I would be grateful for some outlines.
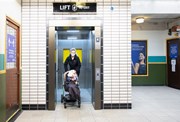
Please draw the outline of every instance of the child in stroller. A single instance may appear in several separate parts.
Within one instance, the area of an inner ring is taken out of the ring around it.
[[[80,94],[79,85],[78,78],[77,74],[75,70],[71,70],[64,73],[64,82],[63,89],[63,93],[61,96],[61,102],[65,103],[64,104],[64,108],[66,108],[66,104],[69,102],[72,102],[70,103],[74,102],[74,104],[77,100],[78,104],[78,107],[80,107],[80,102],[81,104],[80,98]],[[64,91],[69,92],[69,94],[64,94],[65,93]]]

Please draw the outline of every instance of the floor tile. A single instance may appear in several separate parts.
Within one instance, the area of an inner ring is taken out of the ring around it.
[[[81,108],[79,108],[75,106],[67,107],[65,110],[63,104],[59,103],[57,105],[55,111],[41,110],[43,111],[23,111],[20,116],[19,116],[15,122],[180,122],[180,92],[179,90],[163,86],[135,86],[137,87],[132,87],[132,98],[133,102],[132,105],[132,109],[120,109],[106,110],[108,109],[102,110],[95,110],[90,102],[90,95],[84,88],[81,93],[82,101]]]

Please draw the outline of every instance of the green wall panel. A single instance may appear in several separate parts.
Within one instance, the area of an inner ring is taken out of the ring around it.
[[[6,81],[5,83],[6,79],[5,80],[6,76],[5,74],[0,74],[0,122],[4,122],[5,121],[6,111],[6,91],[5,93],[6,89],[6,83],[5,85]]]
[[[6,117],[6,74],[0,74],[0,122],[5,122],[6,120],[5,121]],[[21,99],[22,94],[21,91],[21,87],[22,81],[21,80],[22,80],[21,76],[23,75],[20,75],[20,109],[21,110],[22,103],[21,102],[22,102]],[[20,74],[22,73],[21,69],[20,71]]]
[[[148,56],[148,62],[166,62],[166,56]]]
[[[151,86],[162,85],[166,85],[166,64],[149,64],[149,75],[147,76],[132,76],[132,85],[135,86]]]
[[[4,54],[0,54],[0,70],[4,70]]]

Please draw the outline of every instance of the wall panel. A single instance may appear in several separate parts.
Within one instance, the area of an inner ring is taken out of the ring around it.
[[[81,13],[68,15],[63,13],[56,15],[53,14],[53,2],[74,2],[77,0],[22,0],[22,53],[22,90],[22,104],[27,105],[38,104],[46,104],[46,40],[46,29],[48,25],[49,20],[58,20],[60,21],[69,18],[75,17],[80,19],[89,20],[98,19],[102,21],[103,37],[103,74],[102,82],[104,87],[102,87],[103,96],[102,103],[103,103],[102,108],[110,108],[108,109],[114,108],[114,104],[118,108],[124,108],[120,105],[125,105],[125,108],[130,108],[131,100],[131,25],[130,0],[79,0],[79,2],[97,2],[97,10],[96,14],[91,14],[83,15],[79,14]]]

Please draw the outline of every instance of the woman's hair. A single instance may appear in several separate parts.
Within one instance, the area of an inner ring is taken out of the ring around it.
[[[139,52],[139,55],[141,53],[145,56],[144,52],[140,51],[142,52]]]
[[[139,55],[141,53],[144,55],[144,63],[146,63],[146,57],[144,53],[144,52],[141,51],[140,53],[139,51]]]

